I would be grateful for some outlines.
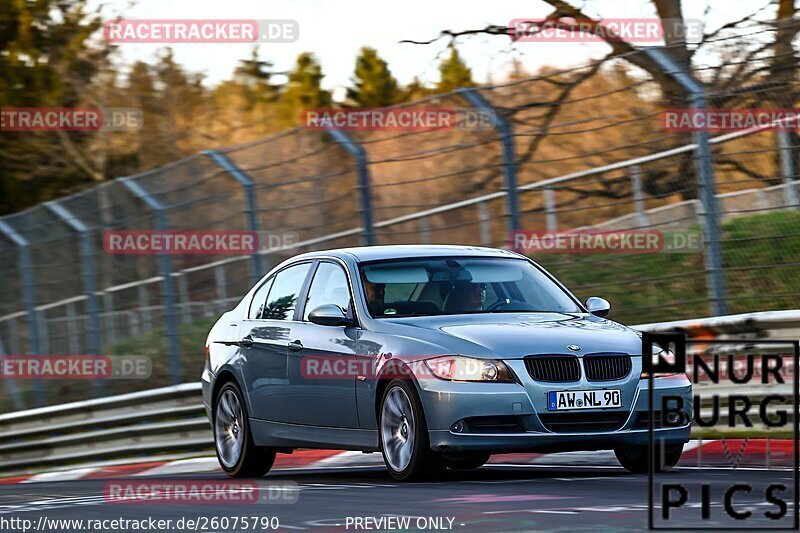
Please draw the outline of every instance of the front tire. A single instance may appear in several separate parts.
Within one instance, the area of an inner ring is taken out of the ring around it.
[[[246,409],[242,394],[238,386],[233,382],[228,382],[221,387],[215,398],[213,423],[215,447],[219,463],[228,476],[236,478],[261,478],[271,469],[275,459],[275,452],[266,448],[256,446],[253,441]]]
[[[380,445],[386,467],[393,478],[400,481],[420,480],[428,478],[442,470],[443,464],[440,456],[430,449],[428,430],[420,400],[412,383],[404,380],[394,380],[387,386],[382,399],[379,415],[379,431]]]
[[[623,467],[630,472],[636,474],[647,473],[649,469],[649,451],[647,445],[639,445],[635,446],[623,446],[613,449],[618,460]],[[666,472],[672,470],[680,460],[683,448],[683,444],[670,444],[665,446],[662,453],[659,446],[655,446],[655,454],[654,463],[656,467],[656,472]]]

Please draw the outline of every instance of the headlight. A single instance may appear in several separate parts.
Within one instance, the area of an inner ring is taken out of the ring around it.
[[[674,358],[674,354],[670,350],[662,348],[659,344],[652,344],[652,351],[653,355],[658,355],[663,354],[670,355]],[[681,376],[686,374],[684,373],[676,373],[654,373],[652,377],[657,378],[676,376]],[[642,372],[640,377],[643,379],[649,379],[650,374],[646,372]]]
[[[460,356],[442,356],[425,360],[426,365],[433,375],[440,379],[454,381],[466,381],[513,382],[512,374],[508,368],[501,360],[485,360]]]

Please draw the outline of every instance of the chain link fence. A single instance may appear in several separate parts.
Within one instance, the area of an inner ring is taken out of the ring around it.
[[[699,81],[708,108],[796,108],[797,73],[783,74],[770,28],[717,39],[715,50],[696,58],[691,72],[669,63],[669,50],[650,49],[492,86],[460,90],[403,105],[480,111],[492,117],[489,126],[419,131],[357,131],[296,129],[240,146],[209,151],[136,176],[125,177],[0,219],[0,354],[144,354],[153,358],[153,374],[146,384],[118,379],[91,387],[79,382],[58,382],[58,386],[7,380],[8,393],[3,410],[89,397],[106,387],[115,393],[197,380],[203,364],[203,343],[208,329],[220,313],[231,308],[256,280],[283,259],[301,251],[367,244],[463,244],[508,247],[510,231],[618,230],[701,231],[706,239],[702,250],[682,253],[541,253],[532,255],[583,299],[596,294],[611,300],[613,320],[642,323],[727,313],[791,308],[800,294],[800,183],[797,178],[798,140],[797,130],[767,126],[716,133],[666,131],[662,121],[664,109],[697,107],[698,97],[686,84]],[[103,233],[113,230],[226,230],[292,234],[294,244],[245,256],[171,255],[121,255],[104,253]]]

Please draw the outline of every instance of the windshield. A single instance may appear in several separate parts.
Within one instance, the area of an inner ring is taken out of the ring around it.
[[[582,312],[573,299],[540,270],[524,259],[502,259],[437,258],[433,259],[379,261],[360,265],[360,272],[370,315],[374,318],[516,312],[552,312],[571,313]]]

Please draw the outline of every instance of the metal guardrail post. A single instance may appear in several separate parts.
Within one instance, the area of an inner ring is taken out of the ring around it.
[[[798,185],[796,171],[793,157],[792,142],[788,131],[778,131],[777,134],[780,151],[780,161],[781,171],[785,188],[785,197],[786,205],[790,206],[794,209],[800,209],[800,200],[798,197]]]
[[[699,195],[704,208],[704,227],[706,234],[705,258],[713,315],[725,315],[727,305],[720,237],[719,214],[717,203],[713,165],[713,157],[710,146],[710,135],[708,131],[697,131],[692,134],[695,145],[695,166],[698,179]],[[673,78],[689,93],[692,109],[703,110],[707,108],[704,86],[697,80],[663,48],[644,48],[645,53],[667,74]]]
[[[22,295],[27,315],[27,326],[28,336],[26,353],[34,355],[42,355],[40,351],[39,320],[36,304],[35,286],[33,266],[29,248],[31,243],[20,234],[7,222],[0,220],[0,233],[4,234],[19,250],[19,266],[22,285]],[[45,391],[40,380],[34,380],[33,385],[37,404],[43,406],[46,402]]]
[[[517,173],[516,155],[514,145],[513,131],[510,125],[480,93],[471,88],[462,88],[455,91],[466,99],[476,109],[487,112],[492,118],[492,123],[499,134],[502,145],[505,178],[508,225],[509,234],[514,231],[520,229],[518,202]]]
[[[254,180],[248,174],[243,171],[228,157],[216,150],[208,150],[204,152],[210,159],[238,182],[243,188],[245,195],[245,211],[247,218],[248,230],[254,232],[259,232],[258,213],[256,195],[254,184]],[[258,249],[251,257],[251,281],[254,285],[262,276],[265,273],[262,266],[261,257]]]
[[[79,234],[79,252],[81,259],[81,268],[83,280],[84,291],[86,295],[86,309],[88,318],[87,327],[87,351],[89,355],[99,356],[101,347],[98,307],[96,296],[95,271],[94,262],[92,256],[92,239],[91,230],[69,210],[55,200],[44,204],[54,215],[65,223],[73,230]],[[103,390],[103,384],[97,380],[94,385],[99,393]]]
[[[175,305],[175,294],[172,276],[172,258],[167,252],[159,255],[161,275],[163,279],[166,329],[167,329],[167,349],[170,359],[171,377],[174,384],[180,383],[181,375],[181,367],[178,334],[178,329]],[[156,213],[156,228],[160,231],[165,231],[169,228],[166,214],[166,207],[154,197],[140,184],[131,177],[125,177],[118,180],[132,193]]]
[[[330,127],[326,127],[325,130],[332,139],[339,144],[356,160],[358,181],[357,186],[359,193],[361,205],[360,211],[363,229],[363,241],[365,245],[370,246],[376,244],[373,223],[373,215],[371,201],[371,180],[366,152],[359,143],[344,131]]]

